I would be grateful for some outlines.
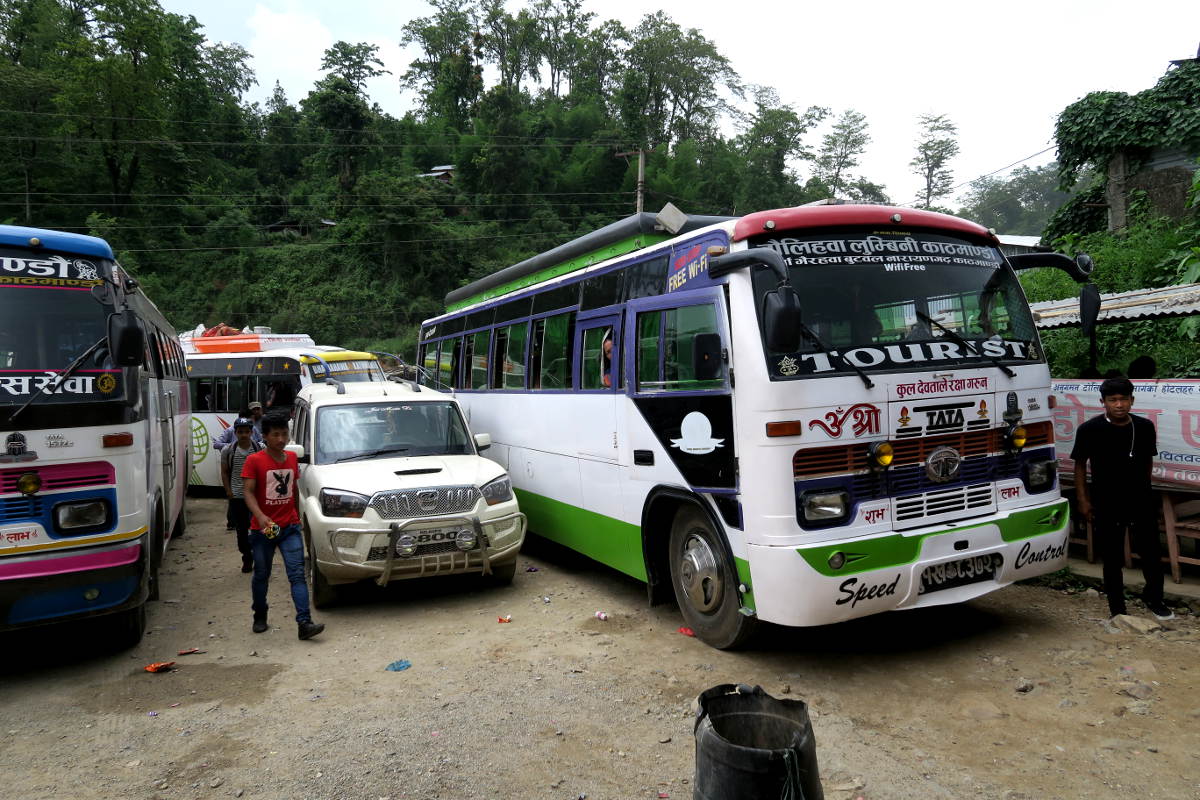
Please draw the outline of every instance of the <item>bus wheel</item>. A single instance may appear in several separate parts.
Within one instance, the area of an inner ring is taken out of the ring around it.
[[[318,567],[316,556],[312,546],[311,538],[306,521],[303,527],[307,556],[307,567],[311,589],[311,596],[313,607],[320,609],[327,608],[335,604],[338,598],[338,591],[336,587],[328,583]]]
[[[146,625],[146,608],[144,602],[135,608],[130,609],[112,616],[111,621],[113,646],[122,650],[134,647],[142,640]]]
[[[670,563],[672,582],[678,604],[685,622],[702,641],[718,649],[733,649],[744,643],[754,631],[756,620],[740,613],[736,573],[727,555],[724,543],[703,512],[693,507],[686,507],[677,512],[672,528],[670,542]]]
[[[172,531],[171,539],[177,539],[184,536],[187,530],[187,517],[186,500],[181,504],[175,525]]]

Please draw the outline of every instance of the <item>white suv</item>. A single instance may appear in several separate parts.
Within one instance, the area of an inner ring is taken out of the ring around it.
[[[300,507],[314,606],[321,608],[336,600],[336,586],[374,577],[380,586],[399,579],[479,572],[505,584],[512,581],[527,526],[503,467],[478,454],[491,445],[488,434],[471,435],[453,396],[409,384],[391,383],[312,384],[297,394],[291,450],[298,456]]]

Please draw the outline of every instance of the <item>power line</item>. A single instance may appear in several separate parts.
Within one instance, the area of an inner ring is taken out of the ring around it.
[[[267,226],[252,224],[244,224],[215,225],[203,223],[179,223],[159,225],[107,225],[101,226],[105,231],[118,230],[145,230],[191,228],[207,230],[219,230],[230,229],[247,230],[251,228],[260,231]],[[409,224],[422,224],[435,225],[455,222],[451,217],[438,220],[399,222],[365,222],[355,221],[352,227],[361,228],[390,227]],[[473,220],[471,224],[480,224],[523,223],[540,221],[536,218],[508,218],[504,219],[487,219]],[[78,230],[89,231],[97,226],[86,225],[70,226],[57,224],[53,226],[55,230]],[[577,221],[589,218],[590,214],[581,215],[556,216],[555,221]]]
[[[951,193],[962,187],[1004,171],[1018,165],[1037,157],[1051,150],[1055,149],[1056,145],[1051,145],[1035,153],[1013,162],[1005,166],[962,182],[951,187],[947,190],[946,194]],[[914,206],[922,199],[918,196],[907,205]]]
[[[179,140],[173,139],[79,138],[66,137],[13,135],[0,137],[0,141],[48,142],[69,145],[106,145],[121,144],[144,145],[166,145],[196,147],[204,146],[219,147],[253,146],[264,147],[296,147],[346,149],[358,150],[375,148],[390,149],[408,149],[427,148],[427,144],[372,142],[349,143],[315,142],[281,142],[258,140],[234,141]],[[608,150],[625,146],[620,142],[600,142],[550,143],[528,140],[523,142],[504,143],[504,146],[527,148],[564,148],[587,147]]]
[[[116,247],[112,248],[122,253],[159,253],[207,251],[280,249],[284,247],[323,247],[387,245],[427,243],[435,243],[450,245],[473,241],[519,238],[528,239],[533,238],[539,234],[520,233],[483,236],[461,237],[450,240],[444,238],[430,238],[365,242],[299,243],[268,245],[237,245],[202,247],[129,249]]]
[[[211,203],[182,204],[172,203],[143,203],[131,201],[113,203],[87,202],[52,203],[53,207],[152,208],[185,209],[234,207],[238,209],[271,208],[297,209],[306,208],[326,209],[336,205],[335,201],[316,203],[249,203],[245,204]],[[486,208],[503,207],[509,205],[505,203],[478,203],[451,202],[447,203],[412,203],[400,204],[378,203],[355,203],[347,207],[352,209],[381,208],[402,209]],[[620,206],[626,203],[612,202],[591,202],[586,204],[595,207],[607,207]],[[569,207],[579,205],[581,203],[559,202],[538,205],[552,207]],[[24,202],[14,201],[0,201],[0,206],[24,206]]]
[[[491,197],[558,196],[607,196],[612,195],[627,196],[635,193],[631,191],[610,191],[606,192],[543,192],[503,193],[487,192],[473,193]],[[138,192],[135,196],[142,197],[178,198],[207,197],[238,198],[243,197],[261,197],[272,192],[210,193],[199,192],[187,193],[146,193]],[[43,196],[58,197],[111,197],[113,192],[31,192],[11,191],[9,192],[0,192],[0,196],[35,197]],[[355,193],[354,197],[406,197],[407,193]]]

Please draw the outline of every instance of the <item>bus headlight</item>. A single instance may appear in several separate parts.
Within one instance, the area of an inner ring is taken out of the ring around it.
[[[800,501],[801,511],[805,521],[812,522],[828,523],[843,519],[847,516],[849,509],[849,497],[847,492],[843,490],[833,491],[809,491],[801,495]]]
[[[494,505],[511,500],[513,497],[510,479],[506,474],[484,485],[481,489],[481,493],[488,506]]]
[[[102,500],[63,503],[56,506],[54,510],[55,526],[61,530],[74,530],[84,528],[94,529],[104,527],[108,522],[108,504]]]
[[[1004,439],[1006,448],[1009,452],[1018,452],[1026,446],[1027,438],[1027,431],[1023,426],[1014,423],[1008,427],[1004,435]]]
[[[1031,493],[1037,493],[1049,490],[1053,485],[1057,469],[1057,462],[1053,460],[1039,460],[1037,461],[1028,461],[1025,467],[1028,486]]]
[[[362,518],[370,499],[357,493],[333,489],[321,489],[320,500],[322,511],[324,516]]]
[[[873,442],[868,449],[868,458],[872,467],[882,469],[888,467],[892,462],[894,458],[894,449],[889,441]]]

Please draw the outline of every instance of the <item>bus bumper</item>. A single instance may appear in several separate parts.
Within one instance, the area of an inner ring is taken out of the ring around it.
[[[867,538],[849,538],[804,548],[748,545],[749,564],[757,616],[765,621],[792,626],[822,625],[886,611],[964,602],[1012,583],[1061,569],[1066,564],[1069,515],[1066,500],[1048,504],[955,523]]]
[[[0,631],[115,613],[144,604],[147,595],[144,542],[140,539],[131,544],[126,542],[111,546],[49,554],[35,554],[0,559]]]

